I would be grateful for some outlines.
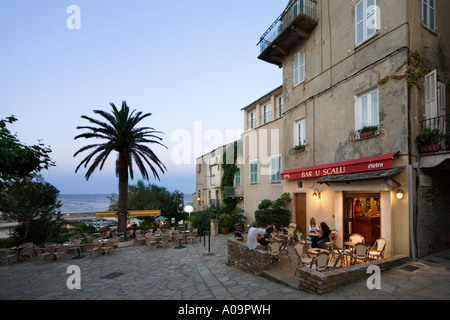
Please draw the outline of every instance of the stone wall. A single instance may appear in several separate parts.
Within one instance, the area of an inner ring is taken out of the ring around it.
[[[311,293],[322,294],[357,281],[363,279],[368,279],[372,273],[367,274],[368,265],[375,265],[380,267],[381,272],[398,266],[408,262],[410,260],[409,256],[403,255],[399,256],[395,256],[362,264],[358,264],[347,268],[341,268],[323,272],[317,271],[308,267],[299,268],[299,290]]]
[[[230,266],[235,267],[247,272],[258,274],[265,270],[268,270],[270,265],[270,256],[266,250],[249,250],[247,246],[246,242],[241,241],[232,239],[228,239],[228,253],[227,264]]]
[[[450,215],[449,211],[450,205],[450,198],[448,192],[450,189],[450,181],[448,171],[442,170],[436,170],[434,171],[424,171],[430,181],[429,185],[420,185],[418,189],[417,239],[418,255],[419,258],[450,248]]]

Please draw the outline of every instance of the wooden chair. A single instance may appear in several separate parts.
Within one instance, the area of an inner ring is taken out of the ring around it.
[[[304,243],[298,242],[297,242],[295,246],[295,250],[298,260],[296,269],[294,275],[297,275],[298,270],[302,267],[308,264],[311,264],[312,260],[311,258],[305,258],[304,255]]]
[[[369,250],[368,254],[370,258],[375,259],[380,259],[384,258],[384,254],[386,246],[386,239],[384,238],[378,238],[373,245]]]
[[[271,263],[274,263],[272,262],[277,261],[280,266],[280,269],[282,269],[280,259],[280,257],[281,241],[277,240],[273,240],[269,245],[269,252],[271,259]]]

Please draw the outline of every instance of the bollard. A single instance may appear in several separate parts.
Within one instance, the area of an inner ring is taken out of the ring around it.
[[[211,236],[212,235],[208,234],[208,254],[210,251],[210,242]]]

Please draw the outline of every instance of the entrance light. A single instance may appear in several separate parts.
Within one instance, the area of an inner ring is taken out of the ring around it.
[[[321,198],[321,195],[318,189],[315,189],[313,195],[313,199],[316,200]]]
[[[398,200],[402,200],[404,198],[404,194],[403,189],[402,191],[401,189],[396,192],[396,197]]]

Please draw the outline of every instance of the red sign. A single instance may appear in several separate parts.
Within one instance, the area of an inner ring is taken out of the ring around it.
[[[313,178],[334,175],[371,171],[392,168],[393,160],[397,153],[393,153],[384,155],[366,158],[341,162],[332,164],[288,170],[281,172],[281,180],[289,180],[298,179]]]

